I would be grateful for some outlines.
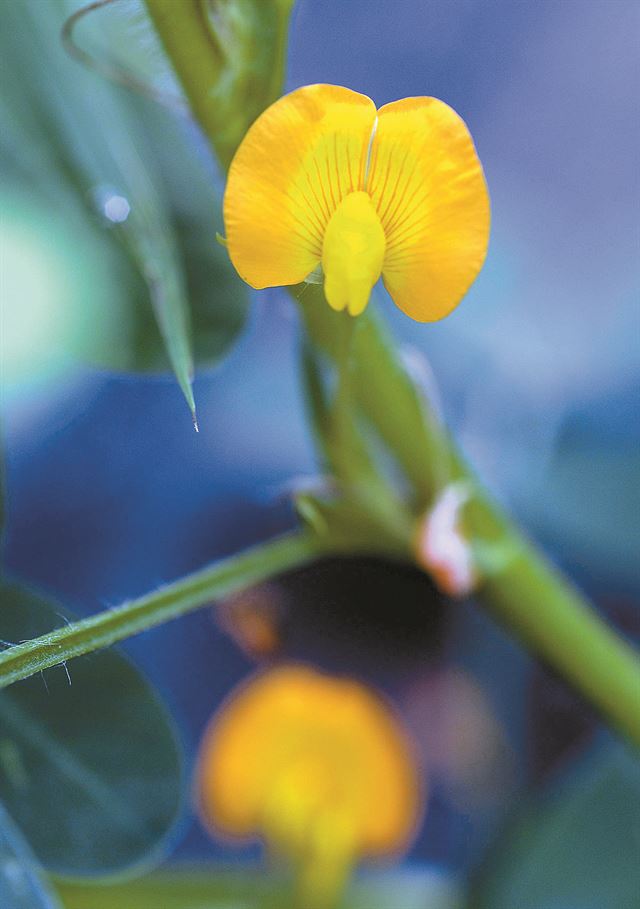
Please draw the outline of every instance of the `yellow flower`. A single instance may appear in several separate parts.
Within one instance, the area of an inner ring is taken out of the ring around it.
[[[224,215],[230,258],[242,278],[254,288],[298,284],[322,266],[326,299],[332,307],[356,315],[366,307],[372,288],[380,276],[395,303],[410,317],[423,322],[443,318],[458,304],[479,272],[485,258],[489,232],[489,200],[482,169],[466,124],[447,104],[430,97],[407,98],[376,109],[372,99],[343,87],[323,84],[303,87],[273,103],[250,128],[231,164],[224,203]]]
[[[371,691],[355,681],[327,676],[304,666],[292,665],[274,669],[254,679],[231,697],[211,723],[201,745],[198,774],[198,795],[205,822],[224,834],[236,837],[262,836],[273,849],[288,858],[297,870],[300,904],[307,909],[332,905],[357,857],[383,855],[405,847],[415,827],[421,803],[417,770],[407,737],[388,707]]]

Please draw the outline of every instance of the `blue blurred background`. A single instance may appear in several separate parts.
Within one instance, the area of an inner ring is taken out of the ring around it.
[[[464,303],[443,323],[420,326],[403,317],[385,298],[380,305],[402,343],[429,358],[445,417],[479,474],[522,524],[627,634],[639,635],[637,540],[639,439],[638,396],[640,141],[640,5],[634,0],[348,0],[299,0],[292,21],[287,88],[318,81],[343,84],[370,95],[378,105],[410,95],[431,94],[451,104],[468,123],[486,171],[493,207],[492,240],[487,265]],[[316,468],[297,381],[296,320],[286,295],[273,290],[253,296],[248,325],[235,348],[216,369],[200,371],[194,384],[201,432],[197,435],[172,377],[115,374],[82,366],[75,360],[13,369],[6,350],[1,410],[6,434],[8,517],[5,562],[12,573],[46,590],[81,615],[119,602],[292,525],[290,484],[312,476]],[[293,602],[286,619],[291,651],[356,669],[397,698],[421,743],[432,777],[431,804],[411,858],[457,874],[474,870],[525,792],[541,798],[550,779],[588,779],[594,753],[610,756],[613,745],[594,716],[471,603],[447,607],[446,632],[426,666],[409,646],[383,667],[361,626],[367,624],[366,574],[380,569],[366,564],[333,568],[348,594],[349,622],[339,608],[323,612],[324,574],[305,579],[300,616],[315,615],[318,652],[297,628]],[[126,649],[161,691],[176,715],[191,760],[204,724],[223,697],[255,664],[217,626],[208,609],[127,642]],[[236,858],[236,851],[212,844],[189,819],[175,856]],[[407,622],[420,623],[415,579],[407,578]],[[29,324],[17,327],[28,355],[33,355]],[[400,582],[392,578],[384,592],[392,606]],[[456,719],[445,729],[440,718],[443,702]],[[615,815],[606,821],[624,829],[628,819]],[[398,618],[387,618],[392,642]],[[601,811],[619,810],[608,798]]]

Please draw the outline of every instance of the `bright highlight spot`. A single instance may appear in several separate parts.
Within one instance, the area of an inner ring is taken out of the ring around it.
[[[62,305],[67,288],[62,261],[34,233],[23,225],[12,225],[5,218],[0,225],[0,248],[2,252],[2,266],[0,290],[1,322],[1,353],[3,370],[9,378],[29,369],[30,364],[37,370],[40,353],[51,348],[70,328],[68,314]]]
[[[74,205],[55,207],[35,204],[33,200],[19,193],[8,193],[0,198],[3,216],[0,222],[0,346],[3,390],[15,393],[22,387],[68,372],[83,362],[99,361],[103,351],[117,349],[121,344],[124,330],[122,293],[115,280],[113,269],[115,256],[102,229],[86,229],[83,213]]]
[[[113,223],[123,223],[128,218],[130,211],[130,206],[128,200],[124,197],[120,195],[111,195],[105,201],[103,207],[103,211],[106,218]]]

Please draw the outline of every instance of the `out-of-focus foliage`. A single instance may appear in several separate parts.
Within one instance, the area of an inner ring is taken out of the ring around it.
[[[54,898],[41,876],[36,862],[18,830],[0,803],[0,905],[12,909],[59,909],[59,903]]]
[[[137,670],[115,650],[108,650],[74,662],[67,672],[63,666],[20,683],[0,693],[0,797],[30,843],[40,862],[57,873],[70,875],[111,873],[158,856],[182,804],[181,760],[173,726],[163,706]],[[19,587],[2,587],[2,614],[0,630],[3,640],[16,642],[48,632],[67,619],[53,604]]]
[[[544,909],[578,907],[582,909],[636,909],[640,893],[640,865],[637,860],[640,844],[640,766],[636,758],[620,746],[609,745],[589,754],[561,785],[536,804],[523,810],[506,831],[494,864],[484,878],[474,909]]]
[[[42,864],[59,873],[75,875],[113,873],[160,856],[182,806],[182,759],[174,725],[162,703],[138,670],[114,648],[77,661],[68,673],[63,666],[0,691],[0,808],[4,803]],[[72,618],[56,604],[16,584],[0,583],[0,644],[7,646],[48,632]],[[0,475],[0,533],[4,511],[3,479]],[[8,824],[6,838],[14,838]]]
[[[0,158],[5,174],[3,243],[13,252],[6,260],[9,276],[6,286],[9,333],[4,342],[9,362],[17,372],[36,374],[60,359],[62,351],[120,368],[165,368],[169,359],[188,401],[192,404],[190,385],[194,359],[211,364],[222,355],[240,331],[246,314],[247,294],[214,237],[222,221],[212,179],[186,127],[160,106],[98,76],[68,57],[60,42],[60,29],[69,10],[62,2],[2,4],[0,42],[4,68]],[[135,60],[144,51],[144,41],[125,13],[97,11],[97,16],[118,16],[119,47]]]

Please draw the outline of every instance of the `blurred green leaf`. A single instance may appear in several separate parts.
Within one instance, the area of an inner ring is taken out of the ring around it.
[[[506,831],[498,852],[483,875],[471,905],[476,909],[629,909],[638,909],[640,893],[640,761],[621,747],[612,745],[591,752],[578,768],[572,767],[560,786],[523,811]]]
[[[44,881],[37,864],[22,836],[0,803],[0,905],[6,909],[57,909],[59,904]]]
[[[6,517],[5,494],[5,464],[4,449],[2,433],[0,431],[0,542],[1,542],[4,531]]]
[[[169,715],[139,673],[118,651],[108,650],[74,661],[68,672],[62,665],[10,687],[0,694],[0,797],[23,832],[42,865],[62,875],[106,874],[159,859],[182,804],[181,756]],[[16,586],[3,588],[0,633],[4,642],[14,642],[50,631],[67,619],[49,602]]]
[[[67,57],[60,43],[60,28],[67,11],[62,3],[1,4],[0,50],[4,59],[3,137],[0,141],[0,154],[11,184],[45,198],[55,216],[59,208],[108,248],[112,259],[106,279],[120,309],[124,297],[126,305],[118,317],[126,321],[124,336],[115,342],[108,336],[98,358],[117,367],[159,368],[169,359],[192,411],[191,381],[193,368],[192,333],[197,339],[197,354],[207,363],[215,362],[234,340],[244,323],[248,295],[214,236],[222,221],[212,179],[195,147],[195,138],[164,109],[98,77]],[[134,58],[140,37],[123,18],[121,46]],[[152,304],[156,325],[149,318],[148,298]],[[106,293],[102,284],[86,291]]]

